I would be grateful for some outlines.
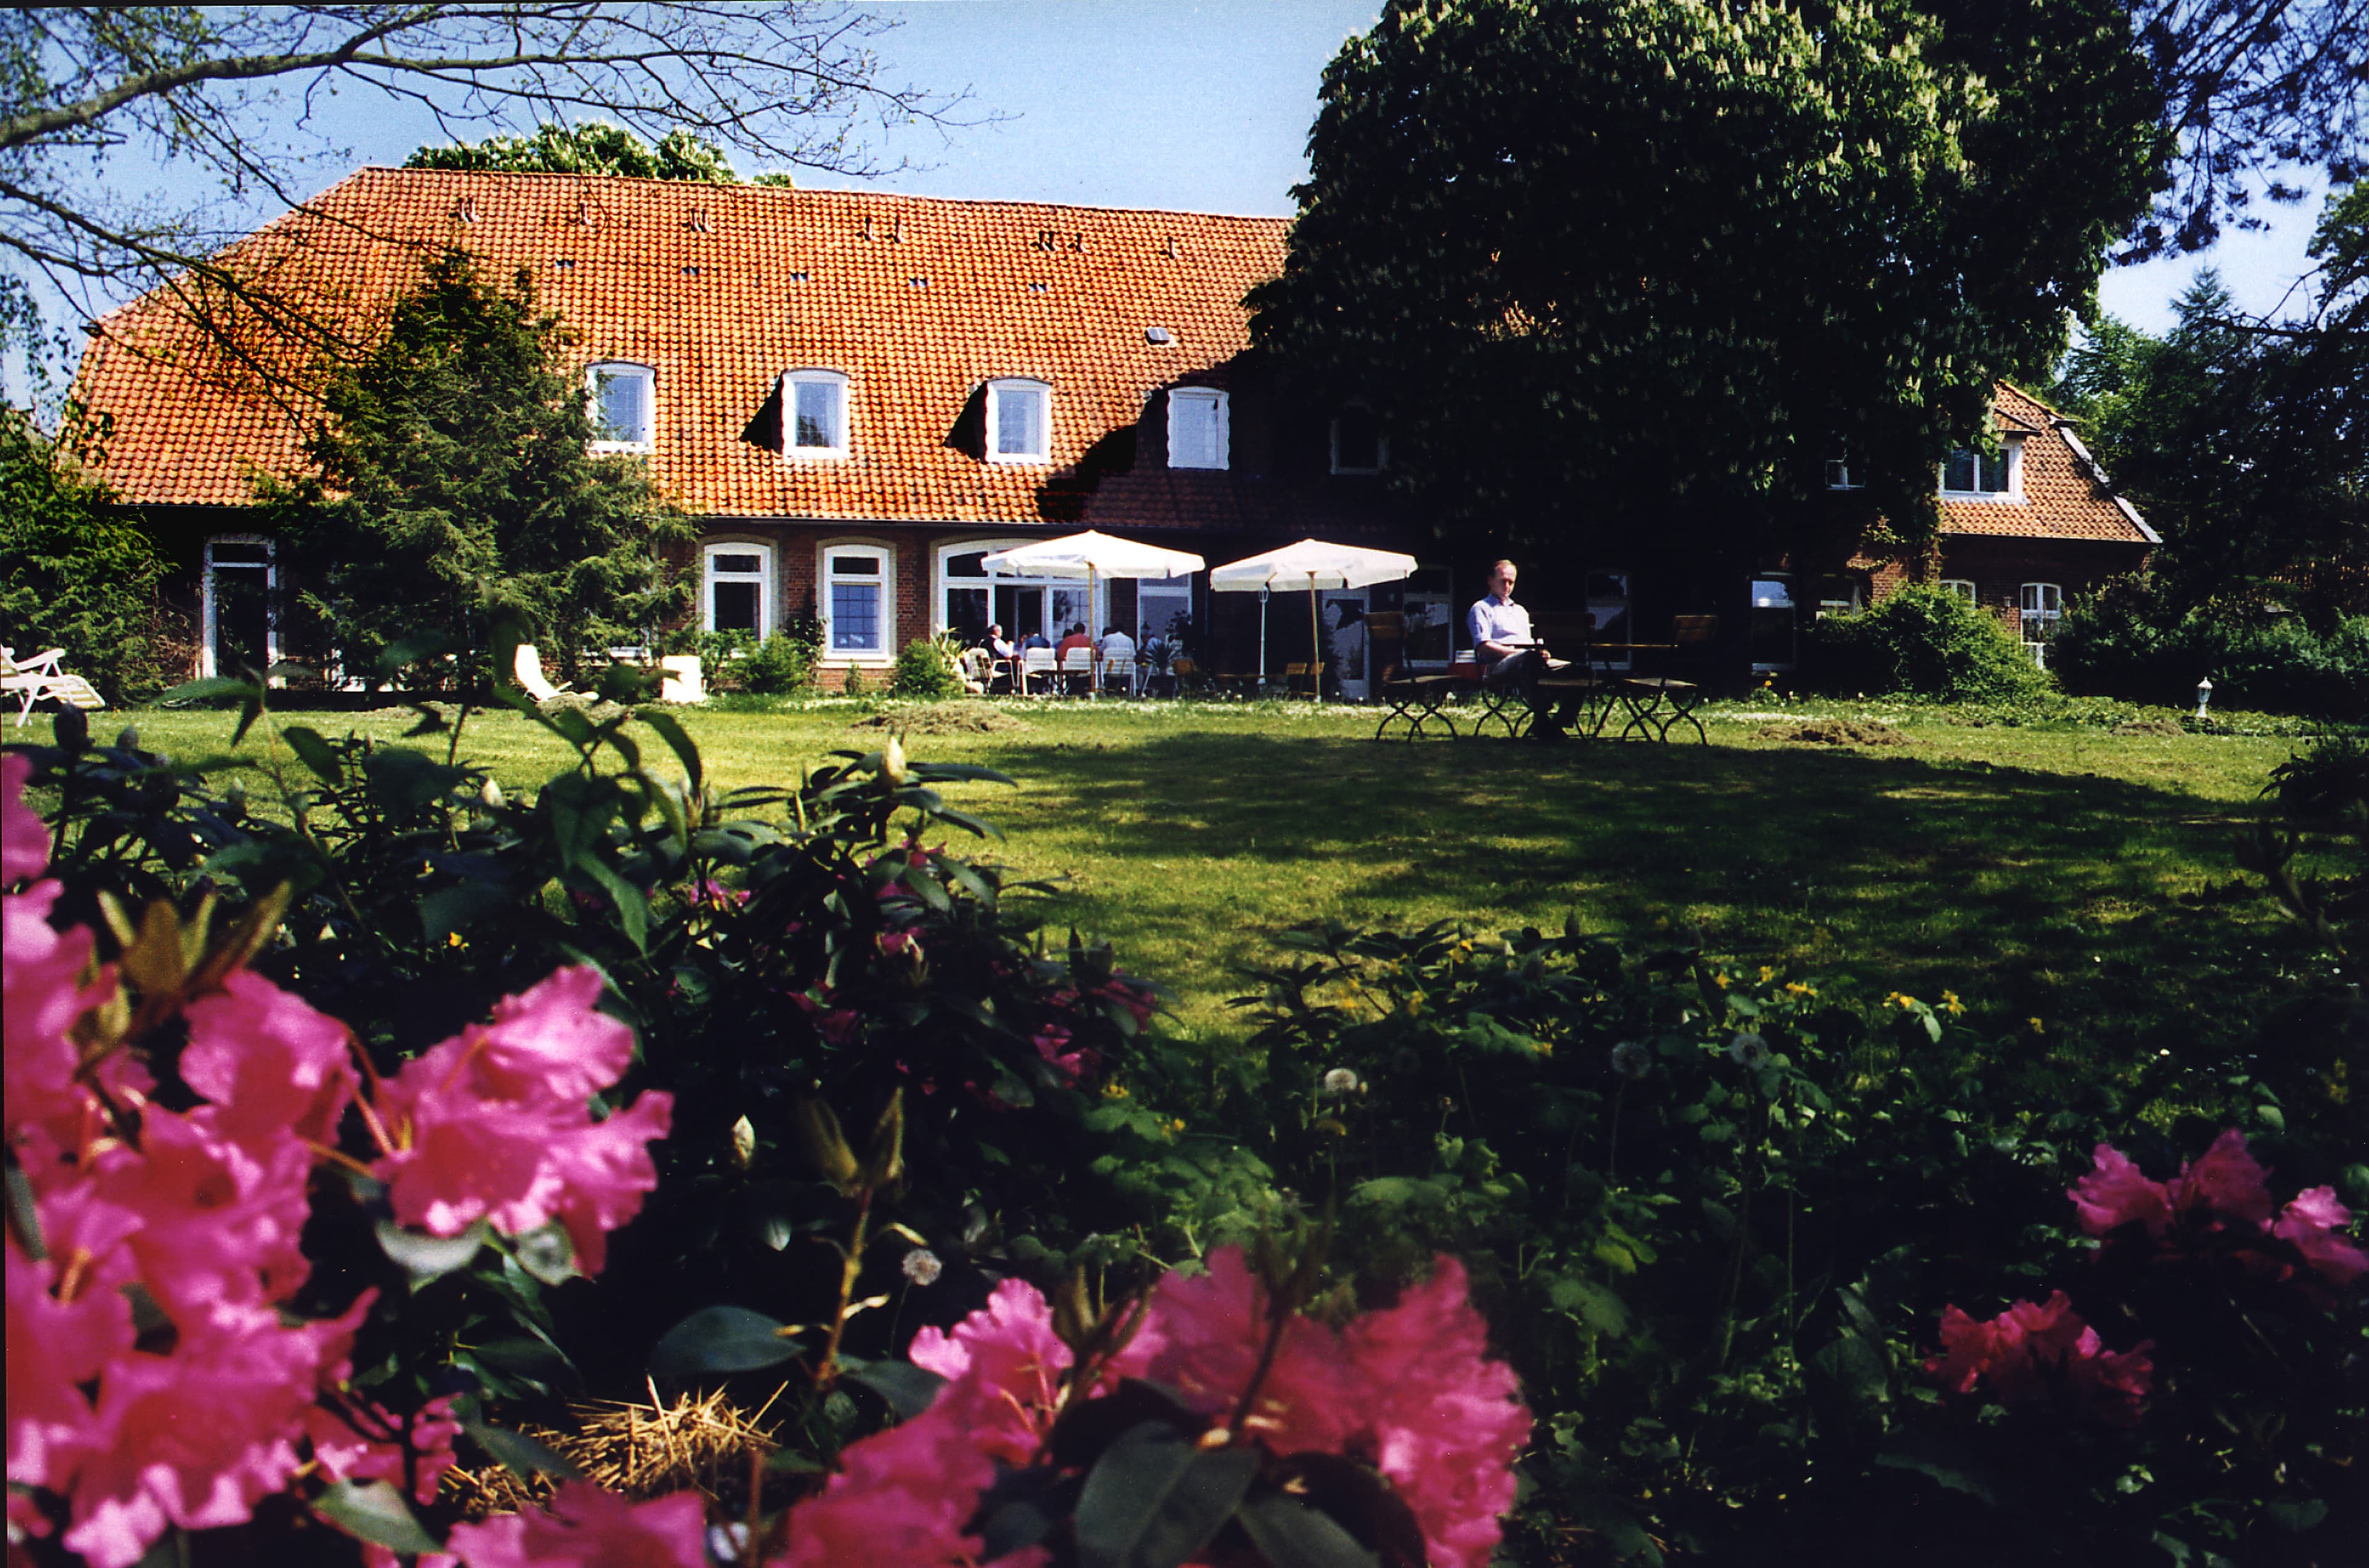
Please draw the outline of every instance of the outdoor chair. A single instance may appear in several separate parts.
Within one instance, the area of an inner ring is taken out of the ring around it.
[[[1040,690],[1039,682],[1052,682],[1057,673],[1057,658],[1051,647],[1031,647],[1024,650],[1021,661],[1020,692],[1024,696]]]
[[[1542,612],[1534,619],[1534,627],[1540,640],[1563,656],[1564,668],[1551,670],[1536,682],[1535,691],[1542,700],[1551,701],[1555,710],[1576,715],[1570,730],[1592,736],[1599,734],[1612,709],[1614,697],[1611,681],[1598,668],[1594,638],[1595,616],[1585,612]]]
[[[1138,662],[1134,656],[1122,654],[1110,657],[1104,662],[1103,685],[1105,691],[1116,690],[1124,695],[1134,696],[1138,670]]]
[[[956,672],[967,694],[985,694],[994,668],[990,657],[983,648],[973,647],[965,649],[956,658]]]
[[[572,689],[568,684],[555,685],[544,676],[538,648],[531,643],[520,643],[514,657],[513,672],[521,687],[539,704],[552,702]]]
[[[1093,675],[1093,656],[1091,647],[1073,647],[1061,657],[1059,669],[1063,688],[1070,693],[1092,689]]]
[[[1634,730],[1665,743],[1670,730],[1681,720],[1693,726],[1700,740],[1707,744],[1708,735],[1694,711],[1709,693],[1701,681],[1682,677],[1699,674],[1716,640],[1719,618],[1715,615],[1677,616],[1670,643],[1642,650],[1661,655],[1658,673],[1633,676],[1621,681],[1619,693],[1631,717],[1621,733],[1622,739]]]
[[[105,700],[86,679],[63,670],[63,649],[54,647],[34,658],[19,662],[10,650],[0,647],[0,692],[17,696],[20,705],[17,726],[24,727],[35,704],[47,699],[89,712],[106,707]]]
[[[1293,694],[1303,689],[1313,698],[1320,692],[1325,666],[1322,662],[1299,661],[1288,663],[1285,670],[1285,683],[1287,695]]]

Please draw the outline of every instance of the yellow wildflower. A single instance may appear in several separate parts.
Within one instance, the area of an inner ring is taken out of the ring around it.
[[[1713,977],[1715,986],[1723,990],[1731,988],[1731,977],[1726,971],[1720,971]]]
[[[1759,967],[1758,974],[1758,981],[1764,985],[1770,982],[1775,979],[1777,971],[1773,967],[1764,965]]]
[[[1915,998],[1898,991],[1894,991],[1888,995],[1887,1000],[1904,1011],[1912,1011],[1918,1005]]]
[[[2028,1024],[2032,1033],[2036,1035],[2044,1033],[2044,1026],[2041,1018],[2036,1015],[2028,1019]]]
[[[1814,998],[1817,993],[1814,988],[1803,982],[1795,981],[1785,984],[1784,990],[1787,995],[1806,998]]]
[[[1965,1010],[1964,1005],[1952,990],[1945,990],[1941,994],[1941,1001],[1942,1009],[1953,1016],[1962,1015]]]
[[[1104,1084],[1101,1092],[1104,1098],[1115,1100],[1127,1098],[1128,1092],[1125,1086],[1115,1080]]]
[[[464,945],[464,939],[458,931],[448,933],[448,947],[458,949]]]

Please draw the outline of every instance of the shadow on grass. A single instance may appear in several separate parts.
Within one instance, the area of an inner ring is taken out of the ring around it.
[[[1025,784],[1024,799],[988,807],[1024,844],[1093,865],[1063,912],[1120,942],[1123,955],[1179,987],[1224,986],[1230,971],[1269,956],[1274,929],[1313,915],[1399,925],[1460,916],[1483,928],[1556,923],[1574,910],[1584,925],[1635,940],[1697,933],[1718,955],[1813,972],[1863,1002],[1896,989],[1930,999],[1954,989],[1986,1024],[2028,1033],[2038,1048],[2076,1036],[2123,1059],[2146,1042],[2235,1047],[2280,975],[2310,963],[2311,947],[2250,897],[2200,908],[2194,896],[2235,873],[2230,828],[2192,795],[2120,780],[1900,754],[1603,743],[1379,745],[1347,738],[1197,733],[1106,749],[1017,743],[981,749]]]

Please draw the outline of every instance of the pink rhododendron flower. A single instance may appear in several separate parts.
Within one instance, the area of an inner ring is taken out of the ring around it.
[[[189,1086],[212,1103],[197,1112],[197,1118],[223,1137],[251,1149],[272,1148],[292,1137],[317,1145],[334,1144],[338,1121],[353,1092],[355,1079],[348,1028],[258,976],[243,970],[227,977],[221,990],[194,1001],[185,1011],[190,1038],[179,1059],[180,1074]]]
[[[397,1145],[375,1165],[400,1221],[440,1236],[455,1236],[483,1218],[506,1233],[521,1235],[558,1219],[566,1228],[583,1272],[595,1275],[605,1264],[605,1233],[632,1217],[658,1179],[646,1144],[668,1133],[672,1096],[653,1090],[601,1123],[590,1117],[588,1097],[622,1075],[630,1059],[632,1036],[625,1025],[591,1011],[601,988],[598,973],[588,967],[561,970],[532,990],[498,1003],[492,1026],[474,1026],[409,1062],[378,1094],[374,1107]]]
[[[1116,1361],[1119,1373],[1168,1384],[1198,1411],[1225,1421],[1252,1381],[1269,1327],[1265,1291],[1237,1246],[1212,1252],[1205,1275],[1165,1277],[1155,1291],[1150,1322]],[[1322,1324],[1296,1317],[1287,1325],[1246,1425],[1275,1452],[1343,1451],[1364,1413],[1349,1407],[1347,1368],[1337,1341]]]
[[[2335,1232],[2348,1226],[2352,1217],[2350,1210],[2337,1199],[2332,1187],[2324,1185],[2300,1192],[2286,1207],[2281,1218],[2270,1228],[2274,1234],[2296,1246],[2316,1272],[2338,1286],[2348,1285],[2369,1270],[2369,1255]]]
[[[72,1473],[79,1453],[96,1442],[96,1412],[82,1386],[96,1379],[109,1358],[131,1351],[135,1338],[130,1303],[117,1288],[92,1279],[86,1263],[70,1262],[74,1278],[63,1279],[58,1253],[36,1263],[24,1252],[12,1232],[6,1241],[6,1326],[7,1480],[16,1485],[60,1487]],[[63,1246],[70,1260],[79,1253],[73,1237],[52,1232],[51,1245]]]
[[[2084,1232],[2100,1237],[2128,1223],[2143,1223],[2151,1236],[2162,1237],[2171,1221],[2171,1208],[2166,1186],[2145,1177],[2131,1160],[2102,1141],[2093,1150],[2094,1168],[2067,1192],[2079,1213]]]
[[[1006,1279],[996,1288],[986,1308],[970,1314],[949,1333],[927,1326],[915,1335],[908,1354],[912,1362],[950,1380],[942,1401],[968,1405],[976,1444],[989,1456],[1013,1465],[1026,1465],[1041,1445],[1059,1395],[1059,1379],[1072,1363],[1072,1353],[1053,1332],[1051,1309],[1041,1293],[1020,1279]]]
[[[196,1529],[245,1522],[258,1499],[282,1488],[300,1464],[293,1442],[322,1380],[341,1377],[354,1329],[370,1303],[367,1295],[344,1317],[287,1328],[269,1306],[217,1305],[202,1317],[177,1323],[180,1337],[168,1356],[134,1351],[110,1359],[100,1376],[97,1439],[72,1482],[73,1522],[62,1539],[97,1568],[130,1568],[170,1523]]]
[[[704,1503],[696,1492],[681,1492],[640,1505],[585,1482],[570,1481],[560,1484],[547,1507],[453,1526],[448,1542],[452,1554],[469,1568],[706,1568]]]
[[[2000,1403],[2011,1404],[2048,1400],[2059,1389],[2075,1402],[2115,1425],[2135,1425],[2151,1381],[2150,1340],[2123,1354],[2105,1351],[2099,1336],[2071,1309],[2069,1299],[2059,1289],[2044,1303],[2019,1302],[1989,1322],[1974,1320],[1955,1306],[1945,1308],[1940,1332],[1944,1354],[1926,1361],[1926,1369],[1953,1393],[1969,1393],[1983,1380]]]
[[[340,1400],[335,1412],[319,1402],[304,1413],[302,1431],[310,1439],[315,1461],[331,1481],[386,1480],[401,1489],[406,1460],[404,1420],[373,1404]],[[434,1501],[442,1476],[456,1462],[452,1443],[464,1428],[452,1415],[452,1396],[429,1401],[409,1422],[409,1436],[416,1454],[414,1496],[422,1505]]]
[[[2184,1165],[2180,1173],[2168,1185],[2170,1206],[2175,1213],[2202,1207],[2261,1224],[2271,1221],[2273,1207],[2267,1186],[2268,1172],[2247,1151],[2244,1135],[2235,1127],[2223,1131],[2202,1158]]]
[[[141,1224],[127,1241],[141,1280],[177,1323],[218,1302],[254,1304],[283,1299],[303,1282],[310,1269],[299,1247],[313,1155],[292,1138],[260,1157],[226,1139],[211,1136],[196,1120],[152,1107],[143,1118],[139,1152],[107,1162],[97,1174],[98,1196],[140,1217]]]
[[[10,885],[38,877],[47,866],[51,838],[48,830],[38,814],[21,798],[31,771],[30,760],[21,753],[0,754],[0,885]]]
[[[6,1050],[0,1075],[10,1142],[36,1186],[47,1184],[60,1160],[70,1157],[94,1131],[95,1100],[74,1078],[81,1058],[69,1031],[81,1015],[113,993],[113,969],[102,967],[87,987],[81,982],[93,956],[93,936],[86,928],[55,931],[47,918],[63,888],[56,882],[43,882],[20,894],[0,896],[0,1047]],[[152,1082],[144,1070],[120,1052],[104,1065],[102,1080],[112,1093],[145,1093]]]
[[[1047,1024],[1034,1034],[1033,1042],[1040,1058],[1059,1070],[1069,1082],[1074,1083],[1099,1062],[1099,1054],[1087,1047],[1070,1048],[1072,1038],[1070,1029],[1058,1024]]]
[[[819,1495],[795,1505],[790,1514],[787,1552],[769,1560],[768,1568],[834,1568],[857,1562],[887,1568],[932,1568],[977,1562],[978,1540],[964,1533],[996,1471],[972,1426],[973,1402],[949,1388],[928,1411],[895,1427],[851,1445],[841,1453],[841,1468]],[[997,1560],[1027,1566],[1044,1562],[1042,1551],[1031,1551]]]

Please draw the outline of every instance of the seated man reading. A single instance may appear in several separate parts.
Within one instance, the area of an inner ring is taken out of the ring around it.
[[[1498,560],[1490,569],[1488,595],[1474,602],[1468,612],[1468,628],[1485,685],[1494,691],[1516,691],[1532,709],[1533,721],[1529,735],[1539,739],[1562,738],[1569,715],[1551,712],[1552,704],[1539,697],[1536,685],[1542,675],[1564,668],[1564,661],[1551,659],[1544,646],[1534,637],[1528,610],[1512,600],[1518,570],[1509,560]]]

